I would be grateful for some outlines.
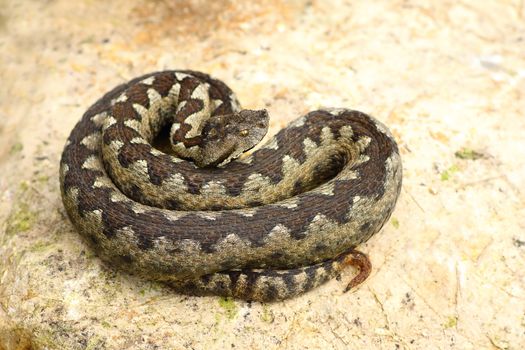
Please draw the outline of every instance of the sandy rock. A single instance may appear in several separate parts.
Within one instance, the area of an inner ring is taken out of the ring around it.
[[[0,316],[0,349],[366,349],[520,349],[525,347],[525,197],[523,191],[525,180],[525,9],[523,1],[290,1],[90,1],[23,1],[0,1]],[[84,243],[65,216],[58,187],[58,163],[66,137],[87,107],[116,84],[150,71],[175,68],[203,70],[225,81],[235,90],[244,107],[269,109],[272,134],[303,113],[319,107],[350,107],[372,114],[390,127],[399,143],[404,165],[404,187],[392,220],[362,248],[370,256],[374,267],[371,277],[355,291],[341,294],[353,272],[350,268],[342,277],[296,299],[270,304],[250,303],[213,297],[200,298],[178,295],[161,284],[144,281],[105,266]]]

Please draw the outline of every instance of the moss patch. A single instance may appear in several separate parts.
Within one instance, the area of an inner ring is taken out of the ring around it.
[[[41,175],[39,176],[34,180],[39,183],[44,183],[48,182],[48,181],[50,177],[47,175]]]
[[[446,329],[456,327],[457,323],[457,317],[455,316],[450,316],[447,321],[443,324],[443,327]]]
[[[23,149],[23,144],[19,142],[18,142],[14,144],[13,144],[10,149],[9,153],[12,155],[21,152]]]
[[[455,156],[460,159],[469,160],[476,160],[482,158],[484,158],[484,154],[468,148],[463,148],[456,152],[455,151]]]
[[[459,170],[458,166],[454,164],[447,169],[442,172],[440,177],[441,181],[448,181],[455,173],[459,171]]]
[[[393,217],[391,220],[391,223],[394,228],[398,229],[400,225],[399,220],[397,218]]]
[[[272,311],[265,305],[263,305],[262,312],[260,317],[263,322],[269,323],[273,323],[273,322],[275,318]]]
[[[231,298],[226,298],[222,297],[218,300],[220,308],[223,308],[226,313],[227,318],[229,319],[233,319],[237,313],[238,312],[238,308],[233,299]]]
[[[27,231],[31,229],[36,219],[36,214],[29,210],[29,206],[25,203],[20,203],[17,209],[13,211],[7,220],[6,234],[11,235]]]
[[[46,241],[38,241],[31,245],[32,246],[28,249],[32,252],[40,252],[45,251],[53,247],[56,244]]]
[[[90,338],[89,339],[86,345],[86,350],[99,349],[104,348],[105,346],[105,340],[100,336],[94,336]]]

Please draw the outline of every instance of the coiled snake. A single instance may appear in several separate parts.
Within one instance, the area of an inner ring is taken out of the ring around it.
[[[63,151],[60,167],[60,180],[63,202],[72,223],[106,262],[149,279],[165,281],[180,291],[198,295],[213,294],[262,301],[284,299],[304,292],[337,275],[346,264],[358,264],[362,270],[351,286],[365,278],[370,267],[367,257],[352,249],[380,230],[391,214],[400,191],[402,175],[400,155],[393,137],[384,125],[363,113],[345,109],[317,110],[299,118],[250,155],[233,160],[261,140],[268,129],[268,114],[264,111],[241,110],[235,96],[225,84],[202,73],[191,71],[163,71],[142,76],[115,88],[90,107],[72,131]],[[170,150],[156,137],[169,129]]]

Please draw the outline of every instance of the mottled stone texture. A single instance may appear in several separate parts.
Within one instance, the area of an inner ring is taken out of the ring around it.
[[[525,142],[525,5],[523,1],[276,1],[26,1],[0,1],[0,331],[0,349],[240,349],[347,349],[351,348],[406,349],[522,349],[525,344],[525,214],[524,176]],[[404,188],[391,221],[363,247],[374,264],[372,276],[354,292],[341,294],[353,271],[299,298],[275,304],[246,303],[210,297],[196,298],[178,295],[166,287],[114,271],[102,264],[66,220],[58,188],[58,162],[66,137],[87,107],[112,86],[147,72],[174,68],[206,71],[230,84],[245,108],[269,110],[271,135],[296,117],[319,107],[347,107],[367,112],[390,126],[399,143],[404,165]]]

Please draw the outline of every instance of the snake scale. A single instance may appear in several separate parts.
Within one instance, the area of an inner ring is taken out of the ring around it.
[[[109,264],[146,278],[166,282],[178,291],[196,295],[221,295],[249,300],[268,301],[289,298],[309,290],[338,275],[347,264],[354,264],[365,270],[370,269],[368,258],[353,249],[380,230],[392,212],[400,192],[402,176],[401,161],[396,141],[386,127],[375,119],[361,112],[345,109],[329,109],[313,111],[296,120],[251,154],[239,156],[256,145],[267,132],[269,118],[266,111],[242,110],[231,89],[222,82],[200,72],[176,70],[152,73],[119,85],[92,105],[73,129],[65,145],[60,164],[60,182],[63,202],[71,222],[100,257]],[[353,280],[352,286],[366,278],[366,270]]]

